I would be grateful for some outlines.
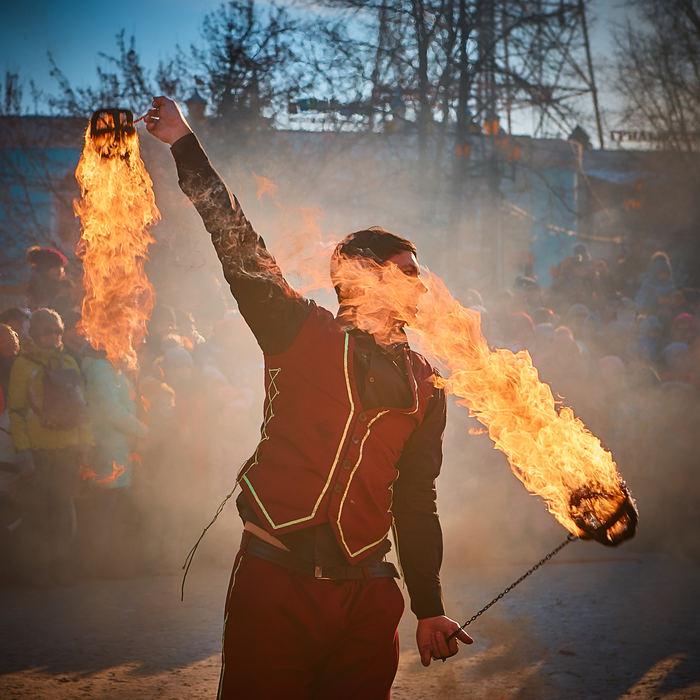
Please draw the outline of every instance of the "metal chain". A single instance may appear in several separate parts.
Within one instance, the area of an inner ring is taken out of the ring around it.
[[[553,557],[562,549],[571,542],[579,538],[575,535],[569,534],[566,539],[554,549],[546,555],[515,581],[507,587],[493,599],[483,607],[447,638],[448,641],[455,636],[462,630],[474,621],[492,606],[500,600],[520,583]]]

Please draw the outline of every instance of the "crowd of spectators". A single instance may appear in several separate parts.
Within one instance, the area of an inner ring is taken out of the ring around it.
[[[0,549],[4,559],[3,578],[38,586],[69,583],[82,576],[128,576],[140,572],[177,571],[205,519],[232,486],[233,476],[254,445],[259,409],[254,406],[261,361],[237,311],[230,310],[212,326],[205,341],[190,313],[157,304],[149,320],[147,340],[139,350],[139,372],[113,365],[102,351],[93,349],[77,330],[80,298],[65,273],[66,258],[57,250],[33,247],[26,256],[31,268],[26,307],[12,307],[0,312]]]
[[[158,304],[150,317],[146,341],[140,349],[138,374],[113,365],[102,352],[91,348],[75,328],[79,318],[79,286],[65,278],[65,257],[56,250],[32,247],[26,256],[31,268],[26,307],[12,307],[0,312],[0,541],[6,578],[40,586],[72,582],[77,576],[120,576],[179,568],[202,520],[232,487],[235,473],[254,445],[260,409],[261,358],[238,312],[231,309],[203,332],[188,311]],[[482,329],[490,346],[529,351],[541,377],[624,465],[639,494],[654,491],[653,503],[674,502],[671,514],[659,513],[661,537],[678,527],[678,515],[694,507],[695,450],[700,432],[700,294],[677,283],[667,254],[654,252],[645,269],[631,281],[628,268],[592,259],[582,244],[553,270],[553,284],[542,289],[534,276],[519,276],[511,289],[489,300],[473,289],[461,301],[481,313]]]

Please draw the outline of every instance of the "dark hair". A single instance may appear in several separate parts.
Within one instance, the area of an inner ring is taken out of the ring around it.
[[[408,251],[416,255],[418,250],[411,241],[390,232],[381,227],[374,226],[367,229],[359,230],[348,235],[337,245],[333,254],[333,258],[342,255],[349,257],[367,257],[381,263],[385,262],[393,256],[403,251]]]
[[[409,240],[392,233],[381,227],[374,226],[351,233],[341,240],[336,247],[331,257],[331,279],[340,299],[340,291],[336,273],[341,257],[362,258],[368,258],[382,264],[398,253],[405,251],[417,255],[416,246]]]
[[[536,325],[544,323],[554,323],[555,318],[556,316],[553,310],[545,306],[541,306],[535,309],[531,315],[533,321]]]

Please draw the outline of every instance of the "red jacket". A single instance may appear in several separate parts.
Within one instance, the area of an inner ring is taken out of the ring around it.
[[[406,441],[420,423],[434,388],[432,368],[422,356],[410,350],[407,370],[413,389],[413,405],[404,409],[391,408],[361,409],[353,374],[353,340],[327,310],[316,307],[306,321],[294,344],[283,354],[265,357],[266,394],[261,442],[239,474],[240,483],[267,530],[274,536],[329,521],[346,558],[351,562],[368,555],[383,542],[391,526],[392,485],[398,474],[396,466]]]

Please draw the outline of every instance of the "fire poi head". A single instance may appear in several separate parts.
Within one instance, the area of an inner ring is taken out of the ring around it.
[[[90,121],[89,133],[94,147],[104,158],[120,157],[127,158],[131,151],[131,142],[135,134],[133,115],[132,110],[113,108],[103,108],[94,112]]]
[[[76,178],[81,188],[81,199],[74,202],[75,214],[80,217],[82,233],[76,253],[82,259],[84,296],[79,330],[96,350],[104,350],[112,364],[134,370],[137,366],[136,351],[145,337],[146,327],[154,302],[154,290],[144,271],[148,248],[154,240],[147,229],[161,217],[155,203],[151,179],[140,157],[138,137],[130,110],[108,108],[95,111],[86,130],[83,151],[76,170]]]

